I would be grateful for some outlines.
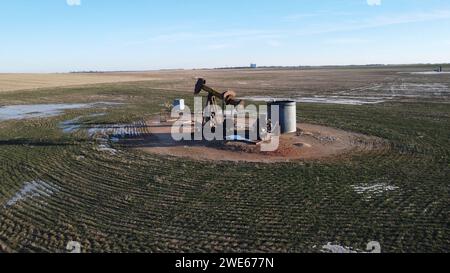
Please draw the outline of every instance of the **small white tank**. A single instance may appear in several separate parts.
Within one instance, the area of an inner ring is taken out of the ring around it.
[[[185,109],[185,100],[183,99],[176,99],[175,101],[174,99],[173,106],[174,107],[179,107],[180,112],[181,111],[184,111]]]

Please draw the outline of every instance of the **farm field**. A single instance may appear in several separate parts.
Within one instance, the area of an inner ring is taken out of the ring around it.
[[[0,73],[0,92],[9,92],[19,90],[45,88],[67,86],[77,86],[91,84],[123,82],[147,80],[153,80],[152,76],[138,73],[77,73],[31,74],[14,74]]]
[[[79,241],[84,252],[328,252],[331,244],[334,251],[366,251],[367,242],[379,241],[383,252],[449,252],[450,110],[450,74],[424,74],[430,66],[400,66],[392,67],[297,69],[186,70],[78,75],[0,75],[0,252],[67,252],[66,247],[69,241]],[[288,98],[298,101],[298,120],[303,123],[326,126],[383,139],[387,144],[385,148],[362,153],[351,153],[318,160],[296,160],[271,164],[246,162],[202,161],[147,153],[114,140],[115,135],[139,136],[151,133],[145,129],[145,121],[158,114],[164,103],[185,97],[189,106],[193,99],[193,86],[197,77],[204,77],[214,88],[235,90],[240,97],[259,102],[272,98]],[[41,105],[28,111],[17,110],[16,105]]]

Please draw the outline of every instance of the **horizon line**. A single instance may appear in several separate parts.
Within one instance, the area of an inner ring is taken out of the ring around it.
[[[326,65],[264,65],[255,67],[247,66],[231,66],[213,67],[191,68],[170,68],[148,69],[124,70],[85,70],[63,71],[41,72],[0,72],[0,74],[74,74],[93,73],[91,74],[100,73],[129,73],[144,72],[167,71],[176,71],[183,70],[187,71],[192,70],[217,70],[224,69],[222,70],[231,69],[259,69],[282,68],[334,68],[357,67],[385,67],[408,66],[417,66],[450,65],[450,62],[440,62],[438,63],[406,63],[376,64],[377,63],[369,64],[356,64],[334,65],[332,64]]]

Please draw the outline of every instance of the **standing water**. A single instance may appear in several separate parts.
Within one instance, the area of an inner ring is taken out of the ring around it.
[[[111,105],[116,103],[106,103],[102,102],[100,103],[90,103],[68,104],[43,104],[21,105],[13,105],[0,107],[0,121],[12,120],[16,120],[36,118],[43,118],[56,116],[62,114],[66,110],[80,109],[91,108],[102,104]]]

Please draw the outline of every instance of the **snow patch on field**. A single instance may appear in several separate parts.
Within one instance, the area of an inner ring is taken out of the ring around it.
[[[323,252],[336,253],[356,253],[360,252],[361,253],[363,251],[357,251],[352,249],[352,248],[344,246],[332,244],[333,243],[329,243],[326,245],[322,246]]]
[[[59,192],[61,190],[58,186],[45,182],[41,180],[37,180],[25,183],[22,189],[13,196],[4,206],[4,207],[8,208],[13,206],[19,202],[28,199],[38,197],[49,197],[55,193]]]
[[[370,185],[370,184],[353,185],[352,187],[357,194],[364,195],[366,200],[371,200],[374,196],[378,196],[386,192],[394,191],[398,189],[399,189],[399,187],[393,186],[386,183],[379,183],[377,184]]]
[[[327,245],[322,246],[322,252],[331,253],[381,253],[381,246],[379,242],[375,241],[370,241],[367,245],[366,251],[365,251],[358,249],[354,249],[350,247],[338,245],[338,244],[327,243]]]
[[[110,147],[109,145],[105,144],[100,144],[97,148],[98,151],[103,152],[107,152],[113,155],[115,155],[117,152],[117,150]]]
[[[110,153],[108,154],[115,155],[118,153],[118,150],[111,147],[110,142],[110,138],[109,140],[108,136],[102,136],[104,137],[96,138],[96,140],[98,143],[98,145],[94,148],[96,151]]]
[[[115,124],[117,125],[105,126],[96,126],[88,129],[88,133],[89,137],[93,137],[96,135],[108,135],[113,136],[117,138],[131,137],[135,137],[140,135],[143,133],[140,131],[140,127],[139,125],[131,124]]]

